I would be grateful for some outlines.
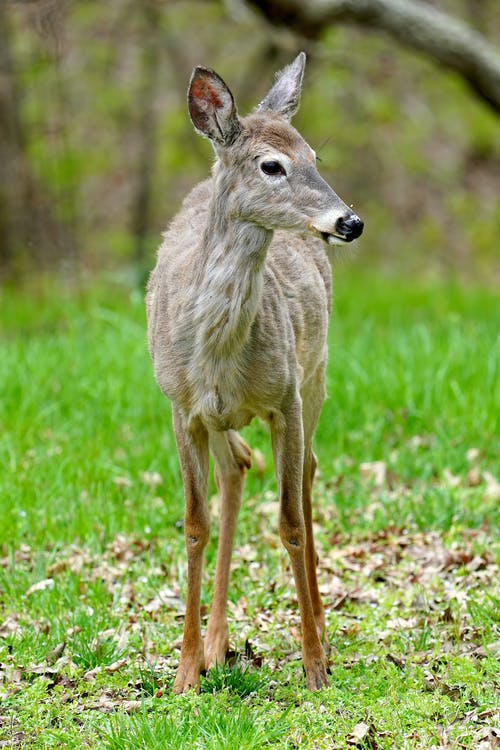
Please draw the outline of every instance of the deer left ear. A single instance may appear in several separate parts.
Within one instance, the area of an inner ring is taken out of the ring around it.
[[[196,130],[202,135],[209,138],[216,144],[220,146],[229,146],[234,142],[241,129],[233,97],[230,90],[220,76],[212,70],[201,67],[196,67],[193,72],[188,91],[188,107],[191,120]]]
[[[268,110],[277,112],[289,120],[295,115],[299,107],[304,72],[306,60],[306,56],[304,52],[300,52],[292,63],[276,74],[276,82],[261,103],[257,106],[257,111]]]

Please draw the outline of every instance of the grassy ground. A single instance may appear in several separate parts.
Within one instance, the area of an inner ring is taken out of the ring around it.
[[[331,688],[314,695],[306,691],[299,661],[300,635],[297,605],[287,559],[278,542],[276,498],[268,438],[262,425],[251,425],[245,437],[259,452],[249,478],[237,536],[230,609],[234,654],[229,665],[206,676],[201,695],[171,696],[170,689],[179,655],[186,573],[182,529],[183,499],[168,405],[154,384],[146,348],[141,294],[95,286],[84,292],[43,287],[32,293],[1,291],[0,519],[0,746],[35,748],[316,748],[493,748],[499,722],[500,593],[498,588],[500,357],[498,297],[491,292],[436,283],[356,277],[355,265],[339,269],[330,341],[329,394],[315,443],[321,469],[315,491],[321,578],[331,644]],[[212,483],[214,521],[202,602],[204,622],[209,604],[217,536],[215,489]]]

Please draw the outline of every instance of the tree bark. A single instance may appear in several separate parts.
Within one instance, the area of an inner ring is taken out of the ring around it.
[[[0,173],[0,275],[6,273],[9,269],[12,259],[19,247],[24,245],[27,240],[23,218],[27,192],[26,157],[25,140],[20,117],[20,100],[10,47],[10,30],[6,8],[0,3],[0,162],[2,166]]]
[[[317,39],[327,27],[336,23],[355,23],[388,33],[401,44],[419,51],[462,76],[478,96],[490,105],[496,113],[500,113],[500,52],[479,33],[462,21],[423,3],[412,0],[306,0],[247,0],[253,5],[260,9],[273,24],[287,26],[311,39]]]
[[[131,230],[134,238],[134,261],[138,268],[144,269],[152,200],[152,190],[156,153],[156,143],[158,112],[155,106],[156,94],[160,70],[160,57],[162,37],[161,32],[161,6],[152,0],[148,0],[141,5],[142,21],[142,79],[137,104],[139,116],[139,144],[135,196],[133,202]]]
[[[27,262],[39,265],[49,265],[75,251],[76,245],[74,235],[69,224],[58,217],[51,196],[34,171],[29,154],[30,133],[23,118],[22,105],[23,91],[13,51],[10,11],[7,5],[0,0],[0,278],[23,270]],[[70,198],[66,189],[64,196],[66,214],[71,206],[68,202]],[[45,16],[45,23],[52,22],[54,16]],[[50,8],[52,14],[58,10],[58,5]],[[64,101],[60,102],[60,112],[64,110]]]

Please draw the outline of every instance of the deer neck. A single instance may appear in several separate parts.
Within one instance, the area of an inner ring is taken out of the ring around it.
[[[196,278],[196,300],[197,338],[203,358],[213,356],[228,358],[241,352],[248,338],[250,329],[259,308],[262,294],[264,261],[272,235],[272,231],[238,218],[234,206],[235,191],[232,185],[225,184],[224,179],[215,175],[214,190],[209,211],[209,218],[202,242],[203,256]]]

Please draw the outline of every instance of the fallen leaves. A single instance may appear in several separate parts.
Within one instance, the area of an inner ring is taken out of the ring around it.
[[[351,734],[347,736],[347,744],[358,744],[367,737],[370,732],[370,726],[364,722],[359,722],[353,729]]]
[[[351,733],[346,736],[347,747],[355,747],[366,748],[371,750],[375,750],[380,747],[379,741],[381,738],[390,736],[390,732],[380,732],[373,723],[359,722],[353,729]]]
[[[105,670],[108,674],[112,674],[124,668],[127,664],[128,660],[126,658],[122,658],[110,664],[105,666]]]
[[[163,478],[161,474],[157,472],[151,471],[142,471],[140,476],[142,483],[152,487],[156,487],[163,483]]]
[[[46,661],[49,665],[56,663],[63,653],[65,649],[66,645],[66,641],[60,643],[54,648],[49,651],[46,656]]]
[[[161,474],[155,471],[142,471],[139,476],[141,483],[150,487],[155,488],[163,483],[163,478]],[[129,489],[134,486],[134,482],[130,477],[120,475],[113,477],[112,482],[118,487],[122,489]]]
[[[13,551],[13,553],[9,555],[5,555],[0,558],[0,567],[6,568],[14,564],[30,564],[31,566],[33,553],[30,546],[22,543],[19,548]]]
[[[169,586],[163,586],[158,592],[155,597],[144,604],[143,609],[150,614],[156,613],[161,610],[174,611],[177,615],[185,615],[185,603],[181,599],[178,592],[174,592]]]
[[[142,701],[125,699],[121,696],[105,691],[99,696],[98,700],[84,703],[82,707],[83,710],[97,711],[105,713],[112,713],[118,709],[122,712],[129,714],[139,710],[142,705]]]
[[[7,616],[0,625],[0,638],[6,638],[7,636],[11,636],[22,630],[22,625],[21,625],[19,616],[16,614]]]
[[[435,532],[413,532],[393,526],[357,539],[325,532],[323,523],[318,535],[319,585],[325,605],[334,666],[352,670],[353,681],[361,665],[366,670],[382,668],[396,670],[403,680],[411,673],[429,699],[444,699],[458,706],[467,705],[466,692],[447,667],[447,656],[465,656],[473,665],[500,656],[500,634],[495,635],[494,615],[488,637],[477,621],[472,604],[483,607],[498,590],[499,566],[486,531],[478,530],[447,537]],[[75,622],[68,621],[40,662],[23,664],[12,656],[0,657],[0,691],[11,698],[36,681],[72,711],[132,713],[138,709],[145,695],[157,698],[167,692],[178,660],[185,601],[180,582],[186,570],[180,564],[178,578],[172,575],[172,569],[159,563],[158,541],[117,535],[100,553],[73,546],[48,554],[46,569],[28,548],[9,556],[12,565],[22,566],[28,575],[24,597],[28,612],[8,613],[0,624],[0,635],[12,642],[31,631],[49,637],[53,626],[50,617],[34,622],[28,613],[40,601],[35,592],[56,597],[69,580],[78,582],[82,605],[93,611],[96,606],[87,596],[87,588],[98,583],[109,596],[107,605],[119,619],[119,627],[106,627],[89,638]],[[288,559],[276,538],[274,546],[267,544],[270,517],[277,519],[278,507],[270,492],[255,512],[262,536],[235,547],[232,598],[228,607],[232,642],[241,646],[229,653],[229,662],[240,661],[257,670],[263,665],[283,675],[293,662],[299,668],[301,632],[297,600]],[[342,739],[345,748],[388,748],[393,738],[369,715],[349,727]],[[470,718],[477,748],[490,749],[496,739],[493,718],[481,718],[479,708]],[[379,483],[391,481],[384,469],[372,466],[365,470],[365,482]],[[442,727],[442,742],[447,743],[452,729]],[[210,609],[205,604],[201,612],[203,625]],[[78,644],[90,652],[81,651],[78,658]],[[179,560],[183,552],[179,536]]]
[[[364,508],[364,514],[373,517],[375,512],[379,509],[379,500],[381,495],[385,495],[397,501],[398,495],[404,495],[410,490],[418,490],[418,481],[415,477],[409,483],[404,482],[393,467],[397,465],[398,451],[394,450],[389,461],[379,460],[363,462],[359,464],[359,475],[365,491],[370,494],[372,501]],[[434,488],[450,488],[458,492],[465,492],[472,489],[482,491],[482,497],[484,501],[489,503],[500,500],[500,482],[499,478],[480,466],[481,453],[477,448],[470,448],[465,455],[466,461],[470,468],[463,467],[460,474],[446,467],[439,471],[435,470],[432,482]],[[416,452],[422,449],[428,449],[432,444],[432,436],[414,436],[407,442],[407,446],[412,451]],[[333,481],[338,485],[342,483],[342,472]]]
[[[378,750],[378,748],[387,747],[386,738],[391,738],[391,733],[387,731],[383,731],[377,728],[367,711],[364,721],[358,722],[346,736],[346,743],[348,748],[362,748],[366,750]]]
[[[489,472],[484,472],[483,477],[485,484],[484,498],[487,500],[500,500],[500,481]]]

